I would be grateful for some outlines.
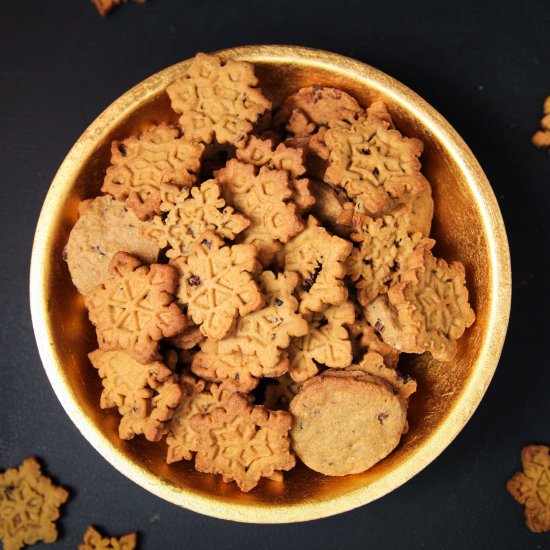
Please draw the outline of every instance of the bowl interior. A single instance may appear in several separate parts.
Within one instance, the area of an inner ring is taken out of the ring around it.
[[[232,484],[224,484],[219,477],[197,473],[189,462],[165,465],[165,443],[151,444],[140,437],[122,442],[117,436],[118,416],[113,410],[105,411],[98,407],[102,383],[86,357],[96,347],[95,332],[87,319],[82,300],[73,286],[62,253],[77,215],[78,201],[98,195],[110,156],[110,142],[137,133],[148,124],[176,121],[164,89],[179,73],[186,62],[167,69],[136,87],[102,114],[76,144],[56,177],[45,204],[36,235],[31,284],[33,320],[42,357],[52,384],[74,422],[88,439],[118,469],[153,492],[173,502],[210,515],[246,521],[291,521],[324,516],[354,507],[379,497],[411,477],[442,451],[466,423],[484,393],[497,363],[507,322],[506,289],[499,298],[495,290],[500,274],[506,274],[507,246],[497,205],[483,174],[469,150],[441,117],[411,91],[373,68],[328,53],[284,47],[252,47],[223,51],[220,55],[253,62],[262,89],[276,107],[290,93],[302,87],[315,84],[338,87],[354,95],[364,107],[376,98],[385,101],[400,130],[407,136],[420,138],[424,142],[423,171],[433,187],[435,211],[432,235],[437,241],[436,256],[464,262],[470,299],[478,319],[459,342],[457,358],[448,364],[435,361],[428,356],[409,356],[400,361],[400,368],[418,380],[418,391],[411,399],[409,413],[410,429],[390,456],[363,474],[330,479],[300,465],[286,474],[282,484],[264,480],[250,494],[243,494]],[[502,310],[500,320],[494,319],[498,299]]]

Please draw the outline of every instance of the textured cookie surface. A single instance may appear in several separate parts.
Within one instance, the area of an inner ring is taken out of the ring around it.
[[[188,68],[180,78],[166,89],[171,100],[173,110],[181,114],[179,121],[187,140],[209,143],[215,138],[218,143],[230,143],[242,146],[247,135],[252,129],[252,125],[264,111],[270,108],[271,104],[256,87],[257,81],[251,64],[228,60],[225,64],[217,57],[199,53],[191,62]]]
[[[57,540],[58,533],[55,522],[59,517],[59,508],[68,498],[68,493],[64,488],[53,485],[50,479],[42,475],[39,463],[33,458],[28,458],[17,468],[10,468],[0,474],[0,537],[2,541],[4,550],[18,550],[24,546],[34,544],[39,541],[51,543]]]
[[[406,411],[404,403],[388,386],[364,380],[328,376],[313,378],[305,384],[300,392],[292,401],[289,409],[293,416],[291,435],[293,443],[293,449],[301,460],[310,468],[326,475],[339,476],[365,471],[388,455],[398,444],[406,422]]]
[[[182,138],[178,129],[164,124],[147,129],[140,137],[132,136],[121,142],[113,142],[111,150],[111,165],[107,170],[101,191],[111,194],[116,200],[125,201],[128,207],[132,208],[140,219],[146,219],[155,213],[160,215],[160,185],[171,184],[178,187],[185,187],[193,185],[200,167],[200,159],[204,146],[199,144],[189,143]]]
[[[200,434],[195,466],[200,472],[222,474],[224,482],[235,481],[242,491],[247,492],[254,488],[262,477],[271,477],[277,472],[291,469],[295,464],[295,458],[290,449],[290,441],[288,435],[292,420],[291,414],[281,411],[269,411],[263,407],[250,405],[244,396],[235,393],[223,408],[219,408],[207,415],[196,415],[191,420],[191,426]]]
[[[146,363],[158,357],[159,340],[180,333],[187,324],[185,316],[174,301],[174,294],[177,283],[177,272],[173,266],[157,264],[142,266],[140,261],[128,254],[119,251],[113,258],[109,268],[112,278],[97,287],[85,297],[85,304],[88,309],[91,322],[96,326],[99,347],[104,350],[125,349],[135,360]]]
[[[85,203],[81,215],[71,231],[66,249],[66,258],[73,282],[81,294],[85,295],[95,287],[109,278],[108,267],[113,256],[120,251],[124,251],[137,257],[146,263],[153,263],[158,258],[159,246],[144,236],[143,232],[151,228],[151,221],[140,221],[135,214],[122,203],[108,195],[98,197]]]
[[[550,531],[550,450],[548,446],[540,445],[530,445],[522,449],[521,458],[524,472],[517,472],[507,485],[507,489],[518,502],[525,505],[525,515],[527,527],[534,532]]]

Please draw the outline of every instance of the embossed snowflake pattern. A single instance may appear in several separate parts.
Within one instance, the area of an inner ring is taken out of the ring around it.
[[[163,184],[171,184],[179,188],[191,186],[196,180],[196,175],[200,169],[200,158],[204,149],[204,145],[186,142],[181,136],[178,129],[164,124],[147,129],[140,137],[133,136],[123,141],[114,141],[111,150],[111,165],[107,170],[102,191],[110,194],[119,201],[125,201],[127,206],[133,209],[138,217],[143,220],[154,214],[161,214],[160,206],[161,200],[159,187]]]

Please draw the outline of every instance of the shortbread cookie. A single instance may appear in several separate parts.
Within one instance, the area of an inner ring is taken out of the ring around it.
[[[288,372],[283,375],[276,378],[273,382],[268,384],[265,390],[262,405],[269,410],[288,410],[289,405],[292,400],[299,392],[301,385],[293,380]]]
[[[251,406],[243,395],[234,394],[223,408],[219,408],[206,415],[195,415],[191,420],[191,427],[199,433],[198,450],[195,460],[195,466],[198,471],[206,473],[222,474],[224,483],[234,481],[242,491],[247,492],[254,488],[262,477],[270,477],[277,472],[294,468],[295,458],[290,449],[290,441],[288,433],[292,423],[292,415],[283,411],[269,411],[261,406]]]
[[[189,350],[200,344],[205,338],[204,334],[201,331],[199,326],[192,324],[188,326],[180,333],[167,339],[171,345],[180,350]]]
[[[303,151],[299,149],[288,147],[281,142],[275,149],[272,139],[260,139],[252,135],[248,140],[245,148],[237,150],[236,155],[239,160],[260,167],[265,166],[272,170],[286,170],[289,174],[289,182],[292,189],[294,190],[293,201],[302,212],[309,209],[315,202],[315,198],[310,189],[310,181],[306,178],[302,177],[306,171],[304,166]]]
[[[533,532],[541,532],[550,531],[550,450],[548,446],[540,445],[530,445],[522,449],[521,458],[524,471],[516,473],[507,483],[507,489],[518,502],[525,505],[526,526]]]
[[[354,231],[350,238],[359,243],[359,247],[353,249],[346,263],[347,272],[357,289],[357,295],[359,303],[365,306],[380,294],[385,294],[392,285],[396,283],[404,272],[422,265],[425,250],[430,250],[436,242],[431,239],[423,238],[421,233],[410,234],[407,232],[409,225],[410,211],[404,204],[400,209],[389,215],[374,220],[369,217],[355,213],[352,222]]]
[[[219,187],[215,180],[209,180],[196,187],[189,189],[180,189],[176,187],[165,185],[160,187],[161,199],[161,210],[166,214],[165,218],[156,215],[145,231],[146,235],[157,242],[160,248],[168,248],[165,253],[168,258],[173,260],[180,256],[189,254],[192,246],[205,231],[213,231],[222,237],[231,240],[235,239],[236,235],[248,227],[251,222],[244,216],[236,211],[230,206],[226,206]]]
[[[355,200],[367,213],[376,214],[386,207],[391,199],[399,198],[407,193],[420,193],[429,185],[420,171],[421,166],[419,158],[423,150],[423,143],[415,138],[405,138],[399,131],[389,128],[388,122],[380,117],[379,111],[367,110],[368,116],[355,122],[348,128],[334,128],[326,131],[325,142],[329,152],[329,164],[324,177],[325,181],[331,184],[343,187],[350,198]]]
[[[237,391],[249,391],[255,387],[260,377],[278,377],[288,369],[288,359],[283,351],[289,346],[291,338],[305,335],[308,331],[308,322],[297,313],[298,303],[292,294],[298,282],[298,276],[294,273],[286,273],[275,276],[271,271],[265,271],[260,276],[260,288],[265,297],[265,305],[260,309],[239,319],[232,334],[216,344],[209,342],[201,346],[201,351],[194,357],[192,369],[195,374],[210,380],[220,380],[224,386]]]
[[[181,115],[179,122],[184,132],[185,138],[191,141],[200,141],[210,144],[214,139],[219,143],[230,143],[239,146],[243,145],[246,137],[261,114],[271,108],[271,104],[256,86],[258,81],[254,75],[253,66],[248,63],[232,61],[222,62],[220,58],[199,53],[193,59],[180,78],[170,85],[166,90],[170,98],[173,110]]]
[[[66,257],[72,280],[81,295],[85,295],[109,278],[108,268],[113,256],[120,251],[124,251],[137,257],[145,263],[153,263],[158,258],[159,246],[143,235],[153,224],[148,221],[140,221],[135,214],[122,203],[115,200],[109,195],[82,202],[79,210],[81,214],[71,231],[65,251]]]
[[[136,435],[143,434],[148,441],[159,441],[167,431],[166,424],[172,417],[174,410],[180,402],[183,396],[182,390],[173,371],[177,357],[174,351],[167,355],[166,363],[155,361],[146,365],[137,362],[124,351],[103,351],[98,349],[88,355],[92,364],[98,370],[104,389],[101,395],[100,405],[102,409],[117,407],[119,413],[122,417],[119,427],[119,435],[121,439],[131,439]]]
[[[303,382],[317,374],[320,365],[339,369],[347,367],[353,362],[352,347],[347,327],[353,324],[355,317],[354,305],[350,301],[343,304],[330,307],[321,313],[314,313],[310,321],[308,333],[302,338],[294,339],[289,350],[289,372],[292,379],[297,382]]]
[[[312,207],[311,212],[325,227],[337,235],[344,238],[348,238],[352,231],[351,220],[349,224],[341,224],[340,221],[343,214],[344,208],[347,204],[351,205],[347,196],[342,188],[332,186],[316,179],[311,179],[310,186],[312,192],[316,200],[316,204]]]
[[[386,384],[351,378],[342,378],[335,376],[321,376],[309,380],[290,404],[293,421],[291,433],[293,448],[299,458],[310,468],[326,475],[337,476],[363,472],[387,456],[398,444],[406,423],[406,407],[402,399]]]
[[[187,142],[182,138],[178,129],[164,124],[147,129],[139,137],[133,136],[121,141],[113,141],[111,149],[111,165],[107,170],[101,191],[112,195],[117,200],[124,201],[128,207],[132,208],[138,217],[143,220],[154,214],[161,214],[160,206],[161,200],[159,187],[163,184],[171,184],[179,188],[191,186],[195,181],[200,168],[200,158],[204,149],[203,145]]]
[[[171,463],[185,459],[189,461],[198,449],[198,434],[191,428],[190,419],[196,414],[208,414],[217,408],[226,405],[232,393],[225,389],[221,385],[212,383],[208,384],[203,380],[198,379],[190,375],[184,375],[181,380],[184,396],[175,411],[169,425],[169,430],[166,440],[168,448],[166,463]]]
[[[428,350],[436,360],[449,361],[454,358],[457,348],[456,341],[475,320],[475,315],[468,302],[468,292],[465,285],[465,268],[459,261],[448,264],[442,259],[437,259],[427,250],[421,268],[409,271],[403,275],[400,281],[389,289],[387,295],[380,296],[365,307],[365,318],[377,331],[384,341],[402,352],[413,353],[422,353]]]
[[[119,537],[104,537],[91,525],[89,525],[84,535],[82,543],[78,545],[78,550],[133,550],[136,548],[137,540],[137,536],[135,532],[130,533]]]
[[[300,301],[300,312],[305,314],[315,311],[321,311],[325,305],[337,305],[343,303],[347,298],[347,290],[343,281],[346,271],[345,262],[353,247],[350,242],[327,232],[314,217],[310,216],[307,223],[307,228],[285,245],[284,250],[284,265],[286,270],[298,273],[301,277],[301,283],[299,295]]]
[[[537,131],[532,137],[532,141],[535,146],[543,148],[550,148],[550,96],[545,99],[544,105],[544,115],[541,121],[541,126],[542,130]]]
[[[96,326],[99,347],[104,350],[124,349],[138,362],[147,363],[158,358],[159,340],[181,333],[187,324],[185,316],[174,301],[174,294],[177,284],[177,271],[172,266],[156,264],[149,266],[142,266],[139,260],[124,252],[118,252],[112,260],[108,271],[113,277],[97,287],[84,298],[91,322]]]
[[[304,224],[298,213],[296,204],[292,200],[294,193],[289,180],[289,173],[284,170],[270,169],[266,166],[262,166],[257,173],[256,166],[233,159],[227,163],[226,167],[218,172],[216,176],[226,201],[245,214],[250,220],[250,226],[242,234],[242,242],[253,244],[258,248],[258,259],[265,267],[271,263],[278,246],[273,247],[273,243],[286,243],[291,238],[303,230]]]
[[[252,275],[257,268],[256,249],[253,245],[246,244],[242,245],[224,246],[223,240],[214,232],[205,232],[193,246],[189,256],[182,256],[172,262],[180,274],[178,294],[179,301],[187,307],[188,314],[194,322],[199,325],[204,335],[211,338],[221,339],[231,331],[238,316],[244,316],[260,308],[263,304],[263,297]]]
[[[310,87],[303,88],[286,99],[274,119],[275,127],[283,126],[296,137],[301,137],[313,134],[321,127],[347,127],[355,121],[362,113],[362,109],[354,98],[345,92],[339,89],[315,85]]]
[[[58,533],[55,522],[59,517],[59,508],[68,498],[69,494],[65,489],[54,485],[48,477],[42,475],[40,466],[36,458],[26,458],[18,468],[9,468],[0,474],[0,537],[2,541],[4,550],[18,550],[27,545],[31,545],[41,541],[45,543],[51,543],[57,540]]]

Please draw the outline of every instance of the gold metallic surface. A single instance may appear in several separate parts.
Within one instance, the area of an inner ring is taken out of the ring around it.
[[[304,86],[315,84],[336,86],[354,95],[364,106],[376,98],[384,100],[403,134],[420,138],[425,144],[422,169],[434,188],[435,218],[432,234],[437,240],[436,254],[448,260],[461,260],[466,266],[467,283],[477,320],[459,342],[459,353],[452,363],[439,363],[425,356],[411,357],[403,370],[418,379],[418,392],[411,399],[409,418],[411,428],[395,451],[366,473],[338,478],[325,477],[300,465],[287,474],[283,484],[265,480],[252,492],[244,495],[232,484],[224,484],[218,477],[197,473],[189,462],[165,465],[165,443],[150,443],[140,438],[124,442],[117,437],[117,413],[99,409],[101,383],[86,354],[96,347],[95,334],[86,317],[82,300],[73,286],[62,253],[71,228],[77,218],[78,201],[98,194],[110,156],[110,141],[131,135],[147,124],[176,120],[164,90],[181,72],[188,62],[182,62],[154,75],[126,93],[99,116],[74,145],[58,171],[44,203],[36,231],[32,259],[30,285],[33,326],[43,364],[55,392],[73,422],[94,447],[123,474],[156,495],[185,508],[216,517],[246,522],[271,523],[302,521],[328,516],[358,507],[384,495],[414,476],[443,451],[467,423],[485,392],[499,360],[508,323],[511,295],[511,274],[508,245],[502,218],[490,185],[471,151],[449,124],[432,107],[405,86],[368,65],[328,52],[288,46],[249,46],[218,52],[221,57],[253,62],[263,90],[276,107],[286,95]]]

